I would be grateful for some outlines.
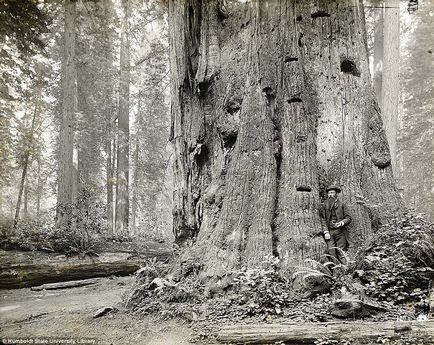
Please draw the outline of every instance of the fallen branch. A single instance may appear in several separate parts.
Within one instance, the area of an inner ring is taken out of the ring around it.
[[[100,279],[86,279],[84,280],[70,281],[55,283],[44,284],[39,286],[31,287],[32,292],[33,291],[50,290],[61,289],[70,288],[83,286],[96,284],[96,283],[100,282]]]
[[[296,324],[292,323],[278,324],[234,325],[223,327],[216,338],[223,343],[228,342],[236,344],[264,344],[282,341],[288,344],[311,344],[316,340],[320,338],[337,339],[343,339],[350,338],[354,339],[379,338],[377,336],[390,337],[391,339],[409,335],[423,337],[428,337],[434,335],[434,320],[421,322],[414,321],[381,322],[383,323],[369,322],[353,322],[341,323],[337,322],[325,323],[316,323]]]

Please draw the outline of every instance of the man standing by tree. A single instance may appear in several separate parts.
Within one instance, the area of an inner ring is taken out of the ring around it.
[[[321,206],[321,217],[326,220],[327,229],[324,233],[325,240],[327,241],[328,254],[333,255],[339,262],[343,263],[343,255],[342,251],[346,251],[349,245],[348,238],[348,229],[345,227],[351,222],[351,218],[347,212],[347,207],[337,198],[337,194],[341,192],[341,189],[335,185],[330,185],[326,190],[328,198]]]

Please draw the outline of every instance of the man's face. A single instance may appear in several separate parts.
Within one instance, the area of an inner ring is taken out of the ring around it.
[[[334,190],[330,190],[327,192],[328,198],[336,198],[337,194],[338,193]]]

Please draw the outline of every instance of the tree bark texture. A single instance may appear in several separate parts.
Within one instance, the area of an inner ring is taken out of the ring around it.
[[[129,101],[130,63],[128,23],[129,13],[129,0],[123,0],[124,17],[122,22],[121,35],[120,62],[120,77],[119,100],[118,134],[117,159],[116,203],[115,224],[116,236],[124,236],[128,234],[129,212]]]
[[[171,139],[175,150],[174,173],[174,233],[178,243],[193,244],[184,257],[193,256],[201,269],[203,279],[218,279],[243,266],[253,267],[274,254],[281,259],[283,273],[287,274],[307,258],[318,257],[324,250],[325,244],[320,234],[324,226],[317,211],[322,193],[328,183],[336,183],[343,188],[342,200],[349,206],[353,221],[350,226],[351,242],[355,247],[373,231],[373,224],[399,209],[400,201],[394,185],[387,142],[382,127],[380,112],[370,81],[362,4],[357,1],[298,1],[286,0],[255,1],[244,3],[192,0],[173,0],[169,2],[172,117]]]
[[[59,139],[59,160],[57,205],[70,204],[73,202],[74,188],[75,183],[74,178],[73,152],[74,142],[74,119],[76,107],[76,79],[75,56],[75,33],[76,11],[76,2],[73,0],[66,0],[65,4],[64,47],[62,86],[62,118]],[[63,216],[58,214],[58,222],[61,223],[65,220]]]
[[[381,109],[387,138],[389,144],[393,167],[395,168],[396,157],[397,151],[396,146],[398,121],[399,89],[399,85],[400,39],[400,28],[399,5],[399,0],[390,0],[385,7],[384,12],[384,22],[383,33],[384,37],[383,44],[383,61]]]

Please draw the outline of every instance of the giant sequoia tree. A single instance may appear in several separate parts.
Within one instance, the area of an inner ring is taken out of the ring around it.
[[[280,257],[284,273],[307,258],[323,252],[324,242],[319,234],[323,226],[318,214],[321,192],[328,183],[338,183],[343,189],[342,199],[349,205],[353,218],[350,230],[352,243],[358,244],[374,231],[377,225],[399,209],[401,202],[394,186],[389,149],[383,129],[379,108],[371,84],[368,67],[363,5],[359,0],[298,1],[294,0],[242,1],[171,0],[169,4],[172,117],[171,139],[175,149],[174,231],[177,241],[187,246],[185,258],[192,256],[204,279],[215,281],[242,266],[252,267],[271,254]]]

